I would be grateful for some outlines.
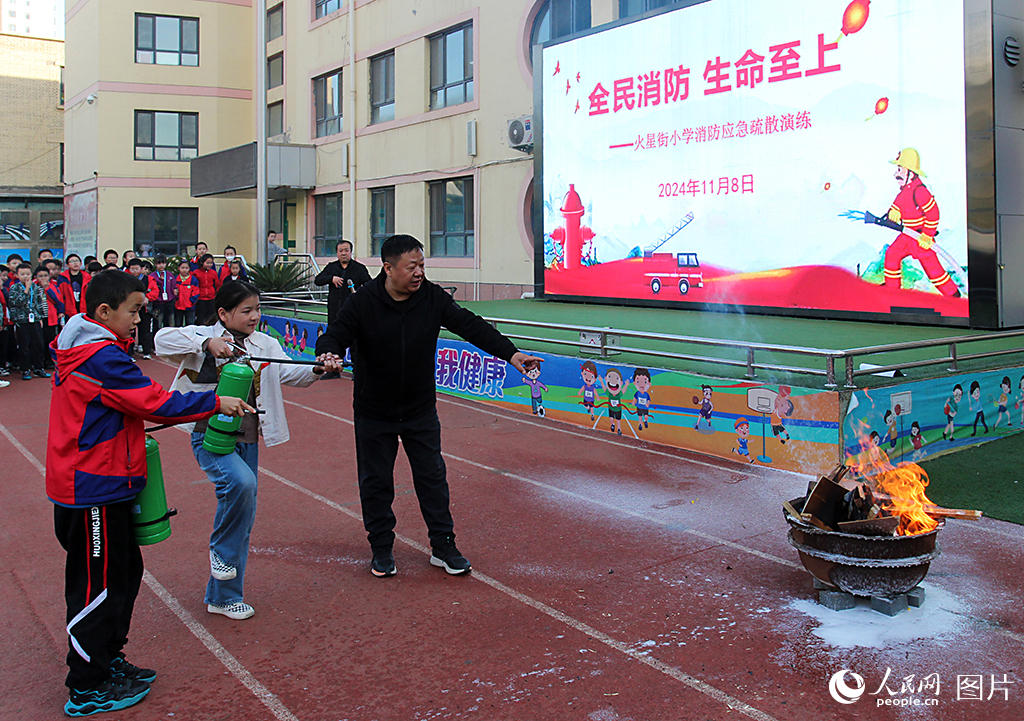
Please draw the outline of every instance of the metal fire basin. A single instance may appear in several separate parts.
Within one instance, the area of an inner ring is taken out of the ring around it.
[[[823,530],[796,520],[783,511],[790,528],[788,536],[790,544],[795,547],[805,568],[818,580],[857,596],[893,596],[909,592],[926,576],[931,561],[940,554],[937,544],[937,535],[943,524],[931,532],[909,536],[870,536]],[[789,501],[798,512],[802,511],[806,498]]]

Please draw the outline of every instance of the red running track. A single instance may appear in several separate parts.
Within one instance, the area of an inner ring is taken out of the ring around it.
[[[951,522],[939,537],[944,554],[931,565],[926,606],[890,619],[864,609],[835,613],[813,606],[810,580],[787,541],[780,502],[801,494],[807,478],[718,461],[447,398],[439,403],[459,545],[475,566],[471,577],[450,577],[427,563],[426,535],[403,456],[397,469],[398,577],[379,580],[368,573],[369,552],[359,517],[351,421],[351,382],[345,379],[286,391],[292,442],[261,453],[259,506],[247,576],[247,597],[257,614],[243,623],[207,614],[203,602],[214,497],[180,430],[159,432],[168,497],[179,510],[171,539],[144,550],[148,574],[137,604],[128,658],[160,672],[149,698],[133,709],[106,717],[137,719],[356,721],[438,719],[636,721],[652,719],[976,719],[1018,721],[1024,714],[1024,684],[1018,676],[1024,636],[1019,577],[1024,528],[995,521]],[[0,546],[3,611],[0,718],[36,721],[62,718],[65,639],[62,591],[63,555],[52,533],[52,514],[42,481],[49,390],[43,381],[15,382],[0,391]],[[902,679],[941,678],[937,706],[878,707],[878,700],[911,698]],[[828,678],[845,668],[864,676],[867,693],[854,705],[840,705],[828,693]],[[979,701],[956,700],[958,675],[982,675],[987,696],[992,674],[1007,691]],[[172,370],[156,361],[141,363],[145,371],[166,384]]]

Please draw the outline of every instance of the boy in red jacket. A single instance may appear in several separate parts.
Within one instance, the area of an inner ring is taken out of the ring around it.
[[[169,393],[142,373],[130,357],[131,337],[145,299],[145,284],[128,273],[110,269],[94,275],[86,291],[86,314],[73,316],[51,346],[57,365],[51,402],[46,471],[46,493],[54,505],[55,534],[67,553],[65,578],[69,643],[67,680],[70,696],[63,710],[70,716],[83,716],[126,708],[139,702],[147,693],[156,672],[131,665],[122,654],[143,572],[142,555],[132,529],[131,505],[146,483],[147,469],[143,422],[180,423],[209,418],[217,412],[234,417],[252,409],[237,398],[219,398],[213,393]]]

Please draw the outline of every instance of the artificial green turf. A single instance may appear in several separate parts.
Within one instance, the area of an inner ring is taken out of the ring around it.
[[[938,505],[949,508],[982,510],[986,516],[1024,525],[1024,485],[1020,469],[1024,468],[1024,434],[1016,434],[926,461],[920,464],[929,475],[928,497]]]

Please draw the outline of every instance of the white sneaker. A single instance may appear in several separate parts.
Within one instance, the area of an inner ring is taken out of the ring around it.
[[[254,608],[243,602],[239,601],[231,604],[220,606],[221,605],[208,604],[207,609],[209,613],[224,615],[235,620],[244,620],[253,616],[255,612]]]
[[[234,579],[237,575],[237,568],[233,566],[228,565],[218,557],[212,549],[210,551],[210,562],[211,574],[215,580],[225,581]]]
[[[5,380],[0,380],[0,388],[6,387],[10,385],[10,382]]]

